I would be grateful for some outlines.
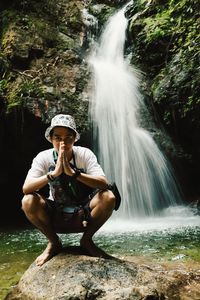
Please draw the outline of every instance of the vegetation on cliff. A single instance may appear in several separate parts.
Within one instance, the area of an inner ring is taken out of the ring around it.
[[[58,1],[44,0],[42,6],[40,1],[35,0],[31,1],[22,0],[20,1],[13,1],[4,5],[1,12],[1,25],[0,40],[1,44],[0,67],[0,94],[1,100],[5,105],[6,112],[10,112],[14,107],[27,108],[35,115],[41,117],[44,122],[48,122],[55,112],[66,111],[75,115],[78,113],[80,124],[83,130],[87,127],[87,123],[84,119],[84,115],[87,114],[87,102],[82,101],[82,92],[87,78],[84,65],[81,65],[82,61],[82,48],[84,29],[82,21],[81,10],[84,7],[82,1],[66,1],[62,0]]]
[[[129,28],[129,43],[133,56],[132,63],[136,64],[144,72],[148,85],[145,92],[149,95],[159,118],[170,133],[176,142],[181,144],[189,156],[193,155],[197,158],[200,153],[200,146],[198,137],[198,133],[200,128],[199,114],[200,110],[200,92],[199,81],[200,71],[199,67],[200,51],[200,37],[199,33],[200,27],[200,20],[199,11],[200,5],[198,0],[191,1],[187,0],[178,1],[176,0],[152,1],[138,0],[127,14],[131,16]]]

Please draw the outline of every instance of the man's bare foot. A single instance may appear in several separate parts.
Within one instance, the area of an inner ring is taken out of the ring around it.
[[[46,248],[43,253],[36,258],[36,263],[38,266],[42,266],[43,264],[49,260],[54,256],[59,253],[62,249],[62,245],[61,241],[58,241],[58,243],[53,243],[49,242]]]
[[[95,245],[93,241],[91,240],[93,239],[87,239],[87,240],[83,238],[82,238],[80,242],[80,244],[81,248],[82,248],[91,256],[95,257],[99,257],[107,259],[111,259],[113,257],[111,256]]]

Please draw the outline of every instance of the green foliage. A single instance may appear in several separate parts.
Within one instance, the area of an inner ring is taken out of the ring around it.
[[[153,17],[149,17],[144,20],[145,26],[144,28],[145,40],[148,43],[153,43],[155,40],[160,39],[169,35],[170,35],[171,32],[170,25],[173,20],[171,20],[170,15],[170,11],[167,10],[161,13],[160,12]]]
[[[36,18],[32,18],[31,21],[31,32],[32,30],[34,34],[39,35],[42,39],[44,44],[46,44],[46,46],[51,47],[55,46],[57,43],[57,38],[58,32],[57,28],[52,26],[53,25],[45,20],[43,20]]]
[[[134,50],[137,63],[143,62],[146,66],[150,68],[150,75],[155,76],[163,66],[164,63],[172,58],[180,48],[186,51],[197,52],[197,47],[200,48],[200,37],[199,33],[200,27],[198,12],[199,4],[197,0],[193,1],[185,0],[180,1],[170,0],[166,1],[165,6],[162,1],[158,2],[152,2],[150,6],[144,6],[144,1],[138,0],[135,6],[143,5],[143,12],[140,11],[138,18],[133,17],[133,21],[130,21],[130,25],[129,30],[132,34],[134,42]],[[148,51],[148,57],[145,56]],[[146,5],[148,1],[146,1]]]
[[[8,69],[9,71],[10,66],[9,62],[1,52],[0,54],[0,75],[3,79],[3,77],[7,71]]]
[[[0,80],[0,97],[4,97],[6,92],[7,84],[7,80],[3,79],[4,80]]]
[[[20,107],[24,106],[27,101],[28,103],[28,101],[40,98],[44,95],[43,94],[41,87],[37,84],[35,82],[31,81],[24,80],[24,81],[17,83],[19,84],[15,83],[14,85],[11,83],[10,82],[7,95],[7,99],[8,103],[7,108],[8,112],[12,110],[13,108]]]
[[[54,16],[59,14],[58,5],[57,6],[57,1],[51,0],[43,0],[41,4],[41,1],[39,0],[10,0],[11,4],[10,2],[6,7],[6,4],[4,8],[10,9],[12,11],[17,11],[24,15],[28,14],[30,13],[35,14],[39,17],[41,17],[43,15],[47,16],[46,17],[46,19],[52,19]]]
[[[21,95],[19,96],[30,97],[38,97],[42,96],[42,92],[41,89],[35,82],[31,81],[24,81],[20,86],[18,93]]]
[[[172,113],[168,111],[165,111],[163,116],[163,120],[164,120],[166,124],[169,124],[172,117]]]
[[[26,45],[28,41],[30,45],[31,44],[37,43],[38,39],[42,40],[40,43],[45,45],[48,47],[53,47],[57,42],[57,38],[58,32],[57,27],[52,24],[51,22],[44,18],[39,18],[35,14],[25,15],[21,12],[15,11],[11,11],[7,10],[2,14],[2,18],[3,28],[1,42],[4,49],[8,46],[11,51],[13,45],[17,43],[19,36],[21,45],[22,39]],[[16,45],[13,47],[16,48]]]
[[[133,17],[129,27],[129,34],[132,38],[133,46],[133,59],[132,63],[140,67],[141,70],[145,72],[148,79],[154,105],[163,123],[172,133],[181,131],[183,124],[187,128],[180,133],[187,139],[191,139],[191,130],[195,138],[198,134],[200,127],[199,113],[200,111],[200,89],[199,85],[200,71],[199,67],[200,49],[200,43],[199,0],[166,0],[164,4],[163,1],[147,1],[138,0],[136,3]]]

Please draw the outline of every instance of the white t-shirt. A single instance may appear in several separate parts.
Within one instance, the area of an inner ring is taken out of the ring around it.
[[[83,169],[83,171],[87,174],[95,176],[105,176],[105,175],[100,165],[98,164],[97,159],[94,153],[89,149],[84,147],[78,146],[73,146],[73,151],[77,168],[79,169]],[[55,167],[55,164],[53,154],[54,148],[50,148],[52,149],[45,150],[41,152],[34,158],[30,169],[28,172],[26,179],[35,178],[42,176],[48,173],[51,166]],[[69,162],[73,164],[73,159]],[[52,199],[52,197],[50,194],[50,199]]]

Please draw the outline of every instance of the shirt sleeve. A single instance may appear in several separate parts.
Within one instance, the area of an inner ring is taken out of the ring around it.
[[[105,174],[103,170],[99,164],[97,160],[97,158],[93,152],[89,149],[87,149],[87,151],[85,153],[85,165],[86,173],[90,175],[97,176],[105,176]]]
[[[45,162],[44,155],[41,153],[40,153],[33,159],[32,164],[30,170],[28,172],[26,179],[33,178],[37,178],[46,174],[47,173],[47,169],[45,165],[46,165]]]

